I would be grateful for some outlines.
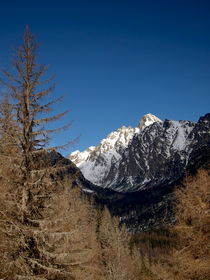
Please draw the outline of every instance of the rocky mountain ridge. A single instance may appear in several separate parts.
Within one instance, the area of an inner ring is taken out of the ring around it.
[[[169,120],[153,122],[149,125],[143,127],[134,132],[124,146],[117,141],[112,145],[106,145],[107,149],[103,149],[104,153],[100,153],[100,145],[93,149],[83,163],[93,160],[92,163],[96,164],[106,163],[106,154],[110,154],[113,150],[119,154],[118,161],[115,161],[116,157],[112,158],[108,165],[104,164],[104,169],[107,172],[102,174],[101,186],[95,185],[87,181],[86,186],[82,187],[85,192],[93,195],[98,203],[107,205],[112,213],[120,217],[121,221],[126,223],[130,231],[145,231],[162,227],[164,222],[174,222],[173,209],[174,196],[173,193],[174,187],[178,185],[184,177],[186,172],[194,172],[200,167],[208,167],[210,156],[210,114],[206,114],[205,116],[201,117],[198,122],[184,121],[175,121]],[[120,133],[128,131],[125,129],[120,129]],[[122,136],[116,138],[121,140]],[[107,141],[102,141],[102,148],[103,144]],[[97,166],[93,168],[97,171]],[[121,134],[117,132],[118,137]]]
[[[116,131],[110,133],[106,138],[102,140],[98,146],[92,146],[87,149],[83,152],[78,151],[78,150],[70,154],[70,155],[67,157],[79,167],[85,178],[94,184],[104,187],[108,186],[106,179],[109,174],[112,167],[114,165],[118,166],[121,159],[121,156],[135,135],[140,133],[146,127],[150,125],[155,122],[162,122],[160,119],[151,114],[146,114],[140,121],[137,127],[133,128],[131,126],[127,127],[123,126]]]
[[[209,114],[199,120],[198,123],[189,121],[174,121],[166,119],[164,122],[158,118],[151,114],[146,114],[141,120],[137,128],[127,127],[122,127],[116,131],[109,134],[105,140],[104,138],[98,146],[89,148],[85,151],[81,153],[77,151],[70,154],[69,159],[76,164],[83,174],[85,178],[95,185],[121,192],[132,192],[141,190],[145,188],[178,179],[187,167],[195,147],[204,135],[209,139],[209,130],[203,123],[209,124],[208,118]]]

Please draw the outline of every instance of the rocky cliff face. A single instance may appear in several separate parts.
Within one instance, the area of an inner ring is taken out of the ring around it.
[[[163,122],[152,114],[146,114],[141,120],[137,128],[127,127],[123,126],[116,131],[110,133],[106,138],[102,140],[98,146],[92,146],[83,152],[77,151],[70,154],[68,158],[73,162],[79,167],[83,174],[85,178],[94,184],[104,187],[111,187],[114,183],[113,179],[110,175],[110,173],[113,169],[113,167],[117,168],[120,163],[122,159],[122,155],[131,142],[135,135],[139,134],[148,126],[155,122]],[[109,180],[112,180],[110,184]]]
[[[210,113],[200,118],[198,122],[165,120],[164,123],[155,117],[149,120],[150,114],[143,117],[137,128],[127,128],[123,127],[115,132],[113,132],[96,147],[92,147],[88,150],[82,153],[76,152],[70,155],[70,159],[80,168],[85,177],[98,186],[90,185],[84,191],[92,193],[99,202],[107,205],[113,214],[118,215],[122,221],[126,223],[131,231],[141,231],[153,229],[161,227],[163,221],[173,222],[174,219],[172,207],[174,197],[173,192],[174,186],[180,183],[184,176],[186,170],[193,171],[202,166],[208,166],[210,157]]]
[[[142,118],[137,128],[123,127],[108,135],[106,139],[103,139],[97,147],[92,147],[81,153],[77,151],[68,156],[81,170],[85,178],[94,184],[104,188],[108,188],[120,192],[132,192],[150,188],[160,184],[171,183],[181,177],[188,165],[192,163],[193,159],[200,150],[206,149],[209,142],[209,114],[203,117],[196,123],[188,121],[179,121],[165,120],[164,122],[149,113]]]
[[[147,189],[152,186],[178,179],[181,173],[187,165],[190,153],[190,145],[194,140],[194,136],[191,140],[191,133],[196,125],[193,122],[183,121],[178,122],[166,120],[165,122],[157,122],[152,124],[147,127],[140,133],[134,136],[128,147],[124,152],[121,160],[117,168],[113,165],[107,178],[108,183],[107,186],[121,192],[129,192]]]

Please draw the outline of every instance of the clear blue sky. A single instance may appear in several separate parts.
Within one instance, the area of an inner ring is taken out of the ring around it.
[[[91,145],[95,145],[110,132],[124,125],[136,126],[143,115],[149,112],[164,120],[166,118],[177,120],[184,119],[197,121],[199,117],[210,111],[210,1],[199,0],[137,0],[98,0],[94,1],[66,0],[32,0],[28,1],[16,0],[1,1],[0,10],[0,67],[7,68],[11,58],[12,51],[11,46],[19,46],[26,23],[42,44],[40,48],[40,62],[44,64],[50,64],[49,74],[56,74],[56,89],[52,97],[65,94],[65,102],[56,106],[55,111],[58,112],[71,107],[72,111],[64,121],[74,120],[73,127],[69,131],[55,136],[52,144],[61,144],[81,134],[79,142],[74,148],[70,148],[65,154],[76,149],[82,150]]]

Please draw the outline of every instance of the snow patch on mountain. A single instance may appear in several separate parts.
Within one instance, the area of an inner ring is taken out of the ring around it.
[[[174,125],[176,128],[176,135],[175,139],[173,143],[173,148],[180,151],[185,150],[186,147],[189,143],[188,135],[189,135],[193,128],[193,127],[188,125],[188,122],[182,122],[184,121],[177,122],[173,121]]]
[[[78,150],[77,150],[73,152],[69,155],[69,159],[77,165],[77,167],[80,167],[81,164],[85,162],[88,158],[88,157],[92,151],[94,151],[96,147],[94,146],[92,146],[85,150],[86,151],[81,152]]]
[[[140,121],[138,127],[138,128],[142,130],[146,127],[156,122],[162,122],[162,120],[161,120],[155,116],[150,113],[149,113],[145,115],[144,115]]]

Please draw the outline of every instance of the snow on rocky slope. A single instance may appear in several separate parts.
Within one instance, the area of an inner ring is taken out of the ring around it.
[[[111,170],[114,165],[116,169],[119,164],[122,157],[122,154],[136,134],[141,134],[144,129],[148,126],[156,122],[163,122],[158,118],[151,114],[146,114],[140,121],[138,127],[135,128],[123,126],[116,131],[110,133],[106,138],[102,140],[98,146],[92,146],[82,152],[78,151],[78,150],[71,153],[68,158],[79,167],[83,174],[85,178],[94,184],[104,187],[108,186],[108,182],[106,182],[106,179]]]
[[[192,141],[190,137],[192,131],[195,125],[195,123],[187,121],[173,121],[167,120],[163,122],[156,122],[144,128],[139,134],[135,135],[128,147],[122,155],[121,161],[117,167],[112,166],[110,174],[106,178],[106,187],[109,187],[121,192],[130,192],[142,190],[146,188],[147,189],[152,186],[159,185],[171,180],[174,180],[180,176],[180,172],[184,172],[190,153],[189,147]]]
[[[113,215],[120,217],[122,223],[126,223],[129,230],[133,232],[153,230],[160,228],[167,222],[174,222],[173,204],[174,202],[174,187],[182,181],[186,171],[193,174],[199,167],[208,168],[210,164],[210,112],[196,122],[186,121],[174,121],[166,119],[164,122],[150,114],[144,116],[140,122],[137,128],[130,128],[123,127],[114,132],[110,133],[98,146],[89,148],[83,152],[75,151],[69,157],[81,170],[82,172],[89,181],[81,177],[83,191],[94,196],[97,202],[108,207]]]
[[[181,177],[190,161],[192,161],[192,155],[198,152],[202,146],[202,141],[206,146],[209,142],[209,114],[207,114],[196,123],[189,121],[178,121],[166,120],[163,122],[152,114],[146,114],[141,120],[137,128],[127,127],[123,126],[116,131],[109,134],[106,138],[102,140],[98,146],[89,148],[83,152],[75,151],[69,155],[69,159],[75,163],[79,167],[85,178],[95,185],[105,188],[109,188],[119,192],[132,192],[141,190],[167,183],[177,180]]]

